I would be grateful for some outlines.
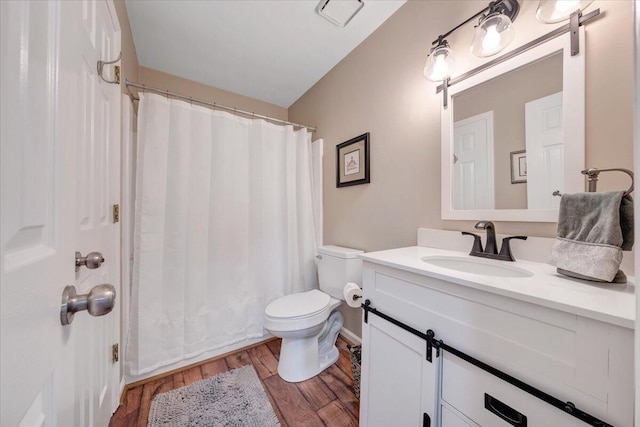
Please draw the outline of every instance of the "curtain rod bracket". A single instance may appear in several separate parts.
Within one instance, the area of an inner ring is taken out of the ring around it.
[[[129,98],[132,103],[136,101],[139,101],[139,97],[136,96],[132,93],[128,84],[129,82],[126,78],[125,80],[125,87],[127,91],[128,95]]]

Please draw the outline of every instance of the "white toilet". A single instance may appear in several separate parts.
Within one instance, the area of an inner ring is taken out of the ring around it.
[[[270,303],[265,309],[264,326],[272,335],[282,338],[278,369],[280,377],[289,382],[299,382],[312,378],[337,361],[339,354],[335,344],[339,332],[343,324],[342,314],[337,310],[343,300],[343,288],[348,281],[361,283],[362,262],[357,256],[364,251],[336,246],[323,246],[318,249],[318,263],[319,289],[283,296]]]

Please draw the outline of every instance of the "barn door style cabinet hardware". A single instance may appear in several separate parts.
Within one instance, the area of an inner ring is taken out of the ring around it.
[[[433,354],[435,349],[436,357],[440,357],[440,349],[452,354],[470,364],[500,379],[582,421],[593,426],[609,427],[613,426],[577,408],[575,404],[569,401],[565,402],[480,360],[471,356],[456,348],[448,345],[442,340],[437,339],[434,331],[430,329],[424,333],[382,312],[371,306],[371,301],[367,299],[361,306],[365,312],[365,323],[368,323],[369,312],[426,341],[426,361],[433,363]],[[485,393],[485,408],[515,426],[526,426],[527,417]],[[495,407],[497,402],[505,410],[500,410]],[[506,413],[517,414],[516,418],[505,414]]]
[[[369,427],[396,425],[420,427],[427,421],[433,427],[510,425],[519,426],[633,426],[633,377],[627,374],[633,370],[633,327],[626,314],[608,315],[601,309],[611,303],[606,298],[598,297],[598,306],[590,311],[572,309],[576,296],[565,296],[565,306],[516,294],[536,281],[538,290],[564,286],[557,277],[548,277],[537,271],[548,271],[531,263],[525,264],[536,272],[532,277],[521,279],[490,277],[476,285],[468,274],[457,276],[419,267],[421,259],[435,251],[429,248],[413,247],[363,254],[363,311],[360,422]],[[522,285],[513,284],[513,291],[503,287],[509,280],[523,280]],[[585,293],[570,282],[566,292]]]

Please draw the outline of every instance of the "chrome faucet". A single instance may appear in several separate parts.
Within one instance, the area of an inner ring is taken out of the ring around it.
[[[480,221],[474,225],[477,230],[486,230],[486,238],[485,249],[483,250],[481,238],[479,235],[467,232],[462,232],[463,235],[470,235],[474,237],[474,243],[471,251],[469,255],[507,261],[516,261],[511,252],[510,243],[511,239],[517,239],[526,240],[528,236],[514,236],[503,238],[500,253],[498,253],[496,242],[495,227],[493,223],[489,221]]]

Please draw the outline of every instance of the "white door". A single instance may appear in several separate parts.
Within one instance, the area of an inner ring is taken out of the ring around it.
[[[494,161],[493,138],[493,111],[488,112],[459,121],[454,123],[454,150],[453,203],[455,210],[483,209],[493,209],[495,205],[494,190]]]
[[[118,365],[111,362],[111,348],[118,338],[118,310],[103,317],[91,317],[85,312],[77,313],[72,325],[62,326],[60,319],[61,295],[66,285],[76,285],[78,294],[85,294],[97,283],[119,284],[119,226],[111,222],[111,207],[119,198],[119,87],[100,82],[96,75],[96,60],[114,58],[119,50],[119,29],[111,1],[21,1],[1,2],[1,150],[0,154],[1,200],[0,276],[1,308],[1,426],[57,425],[62,426],[105,426],[117,403]],[[75,271],[75,250],[102,252],[106,261],[99,269]]]
[[[528,209],[551,209],[559,207],[560,197],[553,196],[554,191],[564,191],[564,146],[563,123],[563,100],[562,91],[530,102],[525,104],[525,124],[527,163],[527,203]]]
[[[363,352],[362,356],[360,425],[371,427],[388,427],[392,426],[413,427],[421,427],[425,425],[425,413],[429,418],[431,426],[435,426],[437,419],[436,409],[438,378],[438,360],[434,349],[432,362],[426,361],[426,344],[424,340],[374,315],[369,315],[367,324],[363,324]]]

